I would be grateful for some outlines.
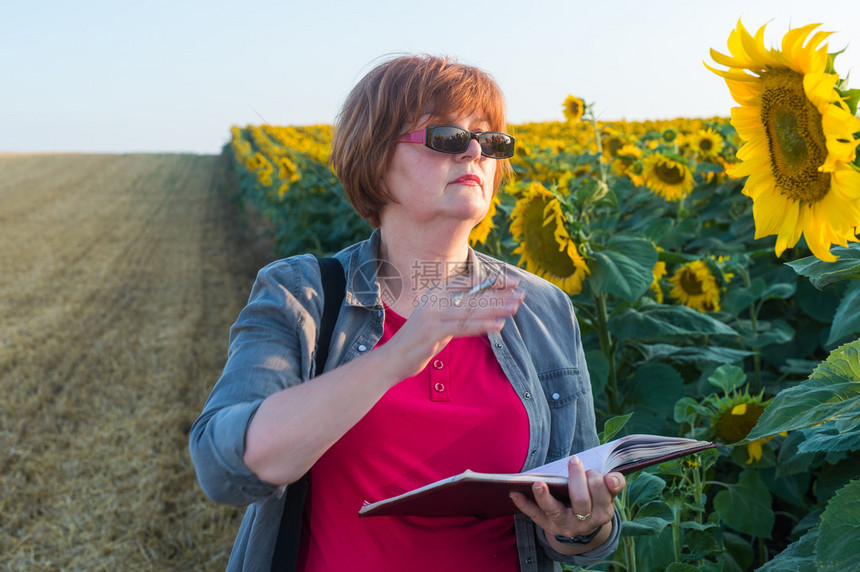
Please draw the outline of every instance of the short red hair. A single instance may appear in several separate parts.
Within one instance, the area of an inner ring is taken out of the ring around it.
[[[404,134],[415,129],[422,114],[449,121],[475,112],[484,118],[492,131],[506,131],[505,106],[503,94],[493,78],[478,68],[459,63],[449,58],[423,54],[397,57],[380,64],[363,77],[349,94],[335,122],[330,160],[343,186],[347,198],[358,213],[376,227],[383,207],[393,200],[381,184],[390,164],[397,140]],[[512,171],[509,160],[498,160],[494,185],[494,192]]]

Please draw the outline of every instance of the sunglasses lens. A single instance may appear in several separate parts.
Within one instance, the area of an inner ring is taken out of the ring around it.
[[[468,131],[452,126],[434,126],[428,138],[428,142],[431,148],[441,152],[453,154],[464,152],[468,147],[470,140],[470,135]]]
[[[498,132],[486,132],[478,135],[478,140],[482,149],[482,154],[488,157],[499,159],[509,158],[513,156],[514,150],[514,138],[506,134]]]
[[[426,142],[429,147],[440,152],[452,154],[458,154],[466,151],[473,135],[468,131],[459,127],[447,126],[431,126],[427,128],[427,138]],[[514,138],[504,133],[498,132],[482,132],[475,135],[481,147],[483,156],[498,159],[503,159],[512,157],[514,153]]]

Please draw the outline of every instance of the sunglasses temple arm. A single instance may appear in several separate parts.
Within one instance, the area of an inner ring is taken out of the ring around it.
[[[412,132],[405,135],[398,139],[399,142],[416,143],[425,143],[426,133],[426,128],[421,130]]]

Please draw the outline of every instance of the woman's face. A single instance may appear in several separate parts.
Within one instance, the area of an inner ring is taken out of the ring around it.
[[[396,200],[383,207],[381,218],[383,226],[397,222],[413,225],[435,224],[443,232],[447,232],[451,224],[460,225],[469,230],[483,218],[487,211],[493,194],[496,160],[482,156],[478,142],[473,139],[465,152],[458,154],[447,154],[430,149],[423,144],[396,142],[393,157],[383,181],[387,191]],[[481,116],[474,114],[451,120],[441,120],[425,115],[420,118],[417,129],[421,129],[430,124],[450,124],[475,132],[490,130],[488,122]]]

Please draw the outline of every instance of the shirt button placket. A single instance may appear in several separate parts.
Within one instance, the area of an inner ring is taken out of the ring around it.
[[[450,362],[449,357],[449,348],[445,347],[430,364],[429,373],[430,397],[431,401],[445,402],[450,401],[449,384],[449,368],[447,364]]]

